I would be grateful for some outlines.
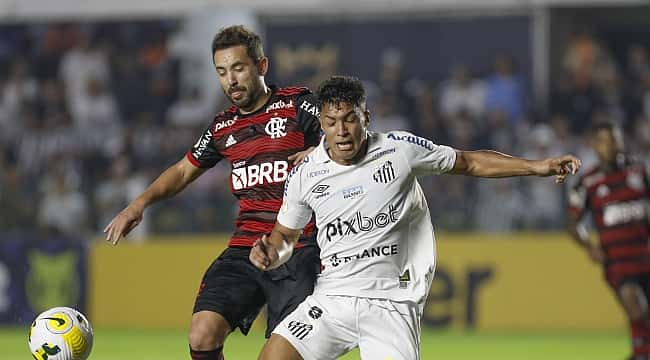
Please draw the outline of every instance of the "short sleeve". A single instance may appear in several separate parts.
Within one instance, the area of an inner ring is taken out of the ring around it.
[[[282,225],[291,229],[303,229],[312,218],[312,210],[304,199],[302,188],[302,182],[303,180],[301,176],[304,162],[293,168],[285,183],[283,202],[277,217],[277,221]],[[304,159],[308,162],[308,158]]]
[[[453,169],[456,159],[456,150],[450,147],[442,145],[438,145],[429,140],[404,131],[395,131],[387,133],[387,137],[398,142],[400,148],[404,153],[409,164],[414,171],[416,175],[437,174],[445,173]]]
[[[320,112],[314,95],[307,91],[297,98],[297,110],[296,119],[299,125],[300,130],[304,133],[305,145],[306,147],[318,145],[320,141],[321,131],[319,119]]]
[[[198,140],[186,154],[187,159],[194,165],[200,168],[210,168],[216,165],[223,157],[218,151],[215,145],[213,129],[213,125],[210,125],[204,132]]]

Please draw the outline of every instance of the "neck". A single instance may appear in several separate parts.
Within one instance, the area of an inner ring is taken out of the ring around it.
[[[266,104],[272,93],[270,88],[263,84],[259,93],[255,95],[256,101],[248,107],[244,108],[240,106],[239,110],[242,115],[247,114],[253,113],[257,111]]]

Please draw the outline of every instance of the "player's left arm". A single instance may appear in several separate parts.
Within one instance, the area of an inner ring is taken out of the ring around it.
[[[319,108],[315,96],[308,91],[307,91],[298,97],[296,103],[296,119],[300,130],[304,135],[304,142],[306,149],[291,155],[288,158],[289,161],[293,161],[293,165],[300,163],[318,144],[320,141],[321,131],[319,119]]]
[[[456,160],[453,167],[449,173],[473,176],[478,177],[497,178],[519,176],[555,176],[557,184],[565,181],[566,176],[575,174],[578,170],[581,164],[580,160],[572,155],[567,155],[539,160],[534,160],[515,157],[492,150],[464,151],[456,150]]]

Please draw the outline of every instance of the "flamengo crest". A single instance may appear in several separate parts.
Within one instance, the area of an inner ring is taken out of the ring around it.
[[[286,118],[275,117],[271,117],[271,119],[267,123],[265,127],[265,132],[273,139],[283,137],[287,135],[286,130],[286,123],[288,119]]]

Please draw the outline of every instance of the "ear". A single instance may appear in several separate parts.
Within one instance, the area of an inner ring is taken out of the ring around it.
[[[365,110],[364,112],[365,120],[365,127],[368,128],[370,121],[370,112],[369,110]]]
[[[257,64],[257,69],[259,73],[260,76],[266,76],[267,72],[268,72],[269,62],[268,58],[264,56],[265,57],[260,58],[260,59]]]

